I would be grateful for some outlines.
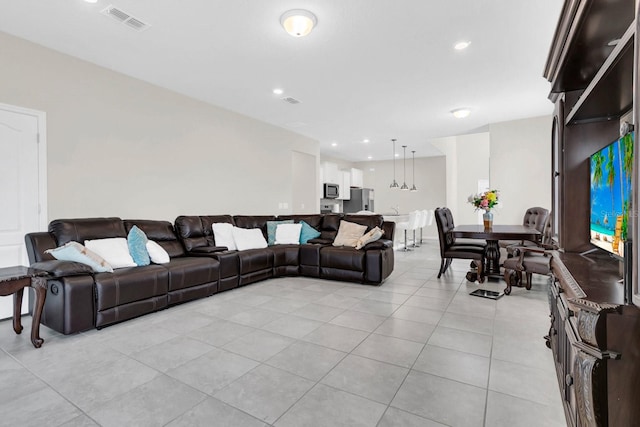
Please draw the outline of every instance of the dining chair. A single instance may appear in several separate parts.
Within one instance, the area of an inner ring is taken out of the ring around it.
[[[530,207],[525,212],[522,224],[525,226],[533,228],[543,234],[549,217],[549,210],[541,207]],[[500,247],[505,248],[515,245],[536,246],[537,242],[530,242],[514,240],[504,240],[499,242]]]
[[[485,280],[483,275],[485,258],[485,247],[477,245],[471,245],[464,243],[457,243],[456,239],[451,232],[455,226],[451,212],[448,208],[444,207],[435,209],[434,215],[438,231],[440,247],[441,263],[439,272],[437,277],[440,278],[448,269],[453,259],[471,259],[475,265],[477,280],[481,283]],[[473,275],[467,274],[467,280],[473,281]]]
[[[507,285],[504,291],[506,295],[510,295],[512,286],[523,287],[524,285],[527,290],[531,290],[533,274],[538,274],[551,276],[551,260],[554,253],[558,248],[556,244],[553,240],[553,232],[550,214],[546,221],[542,239],[538,246],[533,245],[526,241],[524,245],[516,245],[508,247],[510,256],[503,261],[504,273],[504,279]],[[527,282],[523,284],[523,272]]]

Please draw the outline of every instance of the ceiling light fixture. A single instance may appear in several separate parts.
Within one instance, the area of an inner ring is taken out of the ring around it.
[[[287,33],[295,37],[302,37],[308,35],[317,24],[317,19],[314,14],[306,10],[300,9],[293,10],[290,10],[284,13],[280,18],[280,23]]]
[[[332,147],[336,147],[338,144],[335,142],[334,141],[331,145]]]
[[[415,150],[413,150],[412,153],[412,164],[413,180],[413,184],[410,190],[412,192],[416,192],[418,191],[415,185]]]
[[[371,141],[369,139],[365,139],[364,138],[363,143],[368,143]]]
[[[471,111],[469,108],[459,108],[451,111],[454,117],[459,118],[465,118],[469,116]]]
[[[400,190],[407,191],[405,190],[409,190],[409,188],[406,183],[406,145],[403,145],[403,161],[404,165],[403,172],[403,184],[400,188]]]
[[[395,178],[396,175],[395,158],[397,155],[395,152],[395,145],[396,139],[392,139],[393,147],[393,151],[394,155],[393,160],[393,181],[391,185],[390,186],[391,189],[397,189],[400,187],[399,186]]]
[[[457,50],[463,50],[467,48],[471,43],[472,42],[466,41],[460,41],[456,43],[455,42],[454,49]]]
[[[274,88],[276,89],[273,89],[273,94],[278,95],[280,95],[284,93],[283,89],[278,88]]]
[[[85,2],[95,4],[93,3],[97,3],[98,0],[84,0]]]
[[[366,157],[369,159],[367,160],[372,160],[373,157],[371,156]]]

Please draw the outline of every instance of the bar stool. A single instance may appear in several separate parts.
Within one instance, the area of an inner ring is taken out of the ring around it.
[[[407,237],[407,231],[411,230],[415,231],[416,227],[417,227],[418,211],[413,211],[409,213],[409,217],[407,221],[400,222],[396,223],[396,229],[404,230],[404,251],[412,251],[409,249]],[[415,244],[415,239],[414,242]]]

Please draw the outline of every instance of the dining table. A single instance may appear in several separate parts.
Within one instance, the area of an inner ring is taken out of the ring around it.
[[[494,224],[491,228],[486,228],[482,225],[473,224],[475,225],[463,225],[455,226],[451,232],[455,238],[466,238],[482,240],[486,240],[484,275],[493,277],[500,276],[500,253],[499,240],[524,240],[528,241],[539,242],[542,237],[542,233],[535,229],[524,225],[498,225]]]

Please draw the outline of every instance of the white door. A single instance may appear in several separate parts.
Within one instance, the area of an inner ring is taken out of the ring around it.
[[[45,113],[0,104],[0,267],[19,265],[29,265],[23,237],[26,233],[43,230],[46,225],[46,152],[44,137]],[[12,317],[13,297],[0,297],[0,319]],[[23,298],[23,313],[27,311],[27,298]]]

